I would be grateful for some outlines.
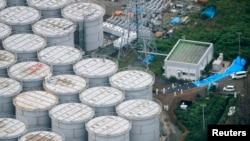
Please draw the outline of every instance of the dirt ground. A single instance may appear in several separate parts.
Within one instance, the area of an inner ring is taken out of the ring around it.
[[[180,93],[182,92],[176,92],[176,94],[173,93],[163,94],[161,90],[160,90],[158,95],[155,95],[155,99],[156,98],[162,102],[162,105],[169,105],[169,109],[170,119],[173,123],[175,119],[174,117],[171,113],[171,109],[175,107],[176,103],[177,102],[182,99],[187,100],[194,100],[195,95],[199,93],[202,94],[206,93],[206,88],[208,87],[204,86],[206,87],[197,87],[191,88],[187,90],[183,90],[183,94]],[[250,97],[250,94],[248,94],[249,88],[250,76],[247,76],[249,77],[245,79],[233,80],[231,78],[227,77],[219,81],[218,82],[218,87],[217,92],[218,92],[222,91],[223,87],[227,85],[234,85],[238,94],[239,97],[244,97],[247,99],[246,97]],[[168,82],[163,83],[163,81],[158,82],[157,79],[155,83],[154,82],[154,86],[155,90],[157,88],[159,89],[167,86],[171,87],[172,83]]]

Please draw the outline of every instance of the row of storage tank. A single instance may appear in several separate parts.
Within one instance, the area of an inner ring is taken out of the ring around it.
[[[88,141],[138,141],[138,140],[153,141],[159,140],[159,115],[161,111],[161,104],[153,99],[151,90],[153,79],[153,75],[146,70],[132,68],[124,70],[118,71],[113,74],[109,74],[109,78],[107,83],[98,83],[101,77],[92,81],[94,85],[87,85],[91,83],[88,77],[82,77],[76,74],[58,74],[47,77],[43,77],[41,80],[31,79],[40,74],[39,69],[35,71],[28,70],[28,75],[19,72],[15,74],[22,74],[23,78],[27,77],[23,82],[10,75],[7,77],[1,77],[0,82],[1,86],[0,91],[0,111],[1,115],[14,115],[16,118],[7,118],[7,116],[0,118],[0,139],[7,141],[18,140],[29,140],[30,136],[35,140],[39,140],[50,137],[58,139],[61,135],[61,140]],[[8,70],[10,70],[17,65],[24,63],[35,63],[33,62],[21,62],[11,66]],[[95,60],[100,58],[105,67],[106,58],[103,62],[103,58],[94,57],[89,59]],[[45,131],[41,129],[51,129],[51,132]],[[28,87],[32,85],[41,87]],[[90,73],[96,70],[90,71],[86,69]],[[32,135],[24,134],[27,132]],[[12,70],[18,70],[18,67]],[[103,78],[101,82],[107,79]],[[33,74],[32,78],[29,74]],[[82,72],[86,71],[83,68]],[[29,80],[29,83],[24,81]],[[120,85],[125,87],[118,87]]]
[[[58,45],[66,45],[72,46],[77,45],[85,51],[92,51],[97,49],[102,46],[104,37],[103,30],[103,17],[105,13],[105,9],[101,4],[97,4],[88,2],[72,2],[72,0],[47,0],[43,1],[33,0],[0,0],[0,16],[1,30],[7,34],[1,36],[0,39],[2,39],[11,34],[26,33],[34,33],[46,39],[47,46]],[[6,24],[11,27],[7,27],[1,24]]]
[[[99,55],[85,55],[85,52],[94,50],[101,46],[103,38],[102,22],[105,11],[102,6],[93,3],[85,2],[72,3],[68,0],[43,1],[35,0],[0,0],[0,104],[0,141],[36,141],[40,140],[69,141],[159,141],[159,115],[161,111],[161,105],[157,100],[153,99],[152,92],[152,86],[154,82],[154,75],[151,71],[141,68],[127,68],[119,69],[118,62],[109,56]]]

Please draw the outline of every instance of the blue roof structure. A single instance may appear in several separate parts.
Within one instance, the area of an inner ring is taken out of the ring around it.
[[[245,59],[240,57],[241,56],[237,56],[236,60],[235,58],[234,60],[230,66],[223,72],[225,73],[219,74],[215,74],[206,78],[202,80],[193,82],[195,85],[201,87],[213,82],[215,82],[228,76],[233,73],[244,70],[244,67],[246,63],[246,60]]]

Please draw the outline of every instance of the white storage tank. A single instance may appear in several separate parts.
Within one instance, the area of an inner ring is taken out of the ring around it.
[[[26,0],[6,0],[7,2],[7,7],[21,5],[25,5],[26,4]]]
[[[111,86],[123,90],[125,93],[125,97],[130,98],[128,99],[138,98],[149,97],[153,97],[153,93],[152,89],[155,79],[153,72],[152,72],[149,70],[141,68],[136,68],[130,67],[132,68],[123,68],[119,70],[116,74],[112,75],[109,79]]]
[[[18,141],[18,137],[19,137],[26,133],[27,129],[27,125],[23,122],[17,119],[11,118],[0,118],[0,140],[3,141]]]
[[[131,129],[131,122],[128,120],[118,116],[100,116],[92,119],[86,124],[86,128],[88,132],[88,141],[130,141],[130,132],[129,132]],[[144,141],[142,140],[137,140],[140,141]]]
[[[8,51],[4,50],[0,50],[0,73],[1,75],[5,75],[8,76],[7,69],[11,66],[15,64],[17,62],[16,55]]]
[[[159,135],[160,137],[160,119],[161,107],[160,103],[151,100],[143,99],[133,99],[131,100],[125,101],[120,104],[116,107],[116,111],[118,115],[118,116],[131,120],[132,124],[132,128],[130,132],[130,141],[158,141],[160,140]]]
[[[0,11],[0,21],[9,25],[11,25],[12,29],[12,34],[23,33],[32,33],[31,26],[33,23],[37,22],[40,18],[40,12],[37,10],[31,7],[25,6],[11,6],[13,7],[8,7]]]
[[[74,33],[76,29],[76,25],[71,21],[63,18],[49,18],[45,19],[42,19],[32,25],[32,29],[35,34],[45,37],[47,40],[47,46],[65,45],[66,46],[74,46]]]
[[[17,60],[25,60],[36,59],[37,57],[37,52],[43,49],[46,45],[46,40],[42,37],[38,35],[29,33],[20,33],[22,34],[18,34],[12,35],[3,40],[3,47],[4,49],[9,51],[15,53],[17,57]]]
[[[28,91],[20,94],[16,96],[13,100],[16,110],[16,119],[18,119],[25,122],[26,121],[28,125],[28,131],[32,131],[35,128],[51,128],[51,120],[49,116],[49,110],[53,107],[58,104],[58,98],[54,95],[45,91]]]
[[[52,66],[53,74],[54,75],[58,74],[73,73],[73,64],[81,60],[82,56],[84,53],[80,50],[74,47],[68,46],[50,46],[52,47],[48,47],[42,50],[38,53],[38,60],[51,66]]]
[[[28,61],[26,62],[20,62],[13,65],[8,69],[8,73],[9,77],[17,80],[23,84],[23,89],[28,90],[40,89],[40,91],[43,87],[43,81],[47,75],[51,74],[51,68],[47,65],[43,63],[34,61]]]
[[[4,38],[8,37],[11,33],[12,31],[10,26],[6,24],[2,23],[0,23],[0,49],[3,49],[2,42],[4,39]],[[1,4],[1,0],[0,0],[0,4]],[[1,11],[1,7],[0,9]]]
[[[6,7],[7,3],[5,2],[8,0],[0,0],[0,10],[4,9]]]
[[[103,17],[105,13],[105,9],[101,6],[97,4],[85,2],[77,2],[79,3],[74,3],[67,6],[62,9],[62,15],[63,17],[72,21],[76,23],[78,27],[75,33],[75,44],[79,45],[82,49],[83,47],[85,51],[92,51],[97,49],[102,46],[103,42],[104,35],[103,34]]]
[[[21,83],[13,79],[9,78],[0,77],[0,113],[4,113],[10,115],[15,115],[15,106],[13,104],[13,98],[21,92],[22,88],[22,87]]]
[[[82,103],[63,103],[65,104],[60,104],[53,108],[49,111],[49,114],[51,118],[52,126],[52,131],[54,132],[58,132],[64,134],[66,140],[69,141],[87,141],[88,137],[88,135],[85,126],[85,122],[86,122],[91,119],[94,115],[94,109]]]
[[[26,134],[20,137],[18,141],[65,141],[65,138],[60,134],[54,132],[48,131],[35,131],[27,133]]]
[[[107,115],[111,113],[113,115],[116,113],[115,106],[121,103],[124,99],[124,93],[120,90],[112,87],[106,86],[98,86],[100,87],[95,87],[89,88],[84,91],[80,94],[80,100],[81,102],[94,108],[96,116],[98,116]]]
[[[43,19],[46,18],[60,18],[62,17],[61,13],[61,9],[65,6],[69,4],[70,0],[48,0],[44,1],[44,0],[43,1],[39,0],[27,0],[27,4],[31,7],[33,7],[37,9],[41,12],[41,15]]]
[[[45,80],[43,85],[45,90],[56,95],[57,95],[58,99],[59,99],[59,103],[66,103],[71,102],[80,103],[79,94],[87,88],[87,81],[86,79],[76,75],[67,74],[64,74],[60,75],[56,75],[49,78]]]
[[[106,56],[101,56],[93,57],[85,56],[82,60],[73,65],[73,69],[76,75],[78,75],[82,77],[88,78],[89,82],[89,87],[97,86],[101,86],[104,84],[109,84],[109,77],[117,72],[118,68],[118,64],[117,61],[116,61],[110,57]]]

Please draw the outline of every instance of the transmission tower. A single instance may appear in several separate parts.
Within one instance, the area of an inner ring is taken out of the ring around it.
[[[133,49],[135,50],[137,55],[138,55],[138,58],[148,65],[149,62],[144,62],[145,58],[147,58],[150,52],[157,52],[157,50],[153,37],[152,29],[149,25],[152,12],[151,10],[147,9],[147,7],[150,3],[145,0],[127,0],[127,6],[125,10],[125,20],[127,23],[125,29],[127,29],[128,34],[128,36],[130,32],[134,32],[136,33],[136,37],[135,41],[130,44],[129,43],[129,48]]]

